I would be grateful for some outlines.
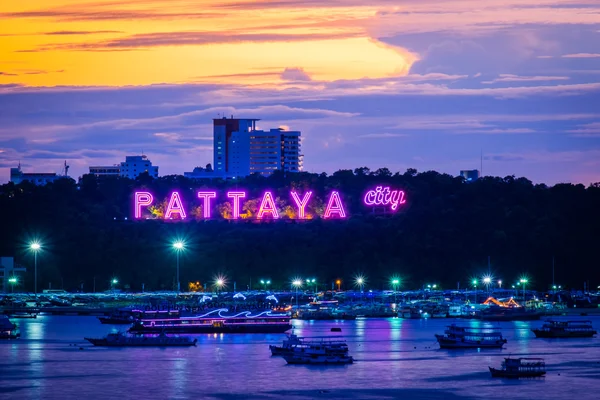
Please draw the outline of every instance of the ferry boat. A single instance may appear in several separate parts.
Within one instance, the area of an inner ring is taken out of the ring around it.
[[[504,358],[501,369],[497,369],[490,367],[489,368],[492,377],[515,378],[528,378],[541,377],[546,374],[545,363],[544,358]]]
[[[276,346],[270,345],[269,347],[273,356],[280,356],[293,354],[294,350],[300,348],[304,349],[316,346],[326,346],[330,354],[341,354],[343,355],[348,353],[348,347],[345,341],[341,337],[329,336],[315,337],[305,338],[299,337],[295,334],[291,334],[288,339],[284,340],[282,346]]]
[[[340,352],[338,347],[329,345],[331,343],[323,342],[318,343],[306,343],[302,345],[294,345],[289,353],[284,354],[283,357],[288,364],[321,365],[333,365],[352,364],[354,359],[345,352]]]
[[[113,333],[109,334],[103,338],[83,338],[95,346],[114,347],[176,347],[195,346],[197,342],[197,339],[189,337],[172,337],[168,336],[163,332],[157,336],[131,335],[127,335],[123,333]]]
[[[8,317],[4,315],[0,315],[0,339],[15,339],[20,337],[20,332],[17,326],[11,322]]]
[[[265,311],[253,316],[250,311],[246,311],[233,315],[222,315],[229,310],[225,309],[217,309],[203,315],[191,317],[138,319],[129,330],[130,333],[158,333],[162,332],[171,333],[191,333],[195,334],[210,333],[283,333],[291,329],[290,318],[289,314],[274,314],[270,311]]]
[[[547,320],[541,328],[531,330],[537,338],[585,338],[592,337],[597,334],[597,331],[593,329],[591,321],[587,320],[561,321]]]
[[[507,341],[498,330],[490,328],[481,328],[463,327],[453,324],[448,326],[443,335],[436,334],[435,336],[441,348],[449,349],[462,348],[502,348]]]

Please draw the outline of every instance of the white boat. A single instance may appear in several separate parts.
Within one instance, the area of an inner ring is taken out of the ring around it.
[[[502,348],[507,341],[497,329],[489,328],[481,328],[463,327],[453,324],[448,326],[443,335],[435,335],[436,338],[441,348]]]
[[[295,334],[291,334],[283,342],[282,346],[278,346],[270,345],[269,347],[273,356],[280,356],[293,353],[295,348],[308,348],[314,346],[326,346],[330,354],[348,354],[348,347],[345,341],[341,337],[331,336],[327,336],[311,337],[307,338],[303,337],[299,337]]]
[[[283,357],[288,364],[322,365],[347,364],[352,364],[354,360],[352,357],[347,354],[347,347],[341,348],[335,344],[333,346],[326,342],[314,343],[306,343],[292,346],[291,351],[283,355]]]
[[[128,335],[120,332],[109,334],[103,338],[83,338],[95,346],[114,347],[176,347],[195,346],[197,342],[197,339],[185,336],[167,336],[166,334],[162,333],[156,336],[140,335]]]

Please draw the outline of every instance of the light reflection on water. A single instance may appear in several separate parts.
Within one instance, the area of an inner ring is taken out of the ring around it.
[[[541,325],[541,321],[492,323],[477,321],[459,321],[448,319],[407,320],[395,318],[383,319],[359,319],[355,321],[294,321],[295,333],[301,336],[344,336],[356,361],[354,365],[328,368],[297,366],[288,366],[283,359],[269,356],[268,344],[280,343],[284,335],[198,335],[198,347],[156,349],[146,348],[95,348],[83,342],[83,337],[95,337],[125,329],[121,327],[102,325],[93,317],[47,317],[36,320],[19,320],[22,338],[16,341],[0,342],[0,398],[37,399],[71,399],[146,398],[172,399],[201,398],[217,393],[219,398],[293,399],[318,397],[355,399],[362,398],[451,398],[464,399],[504,397],[514,399],[544,398],[550,400],[572,397],[575,389],[579,400],[594,399],[600,380],[600,339],[547,340],[534,338],[529,328]],[[453,322],[480,327],[501,327],[509,342],[504,350],[439,350],[433,334],[443,332],[445,326]],[[490,378],[487,366],[500,366],[503,356],[544,356],[548,366],[548,377],[540,380],[517,381],[495,380]],[[600,328],[600,318],[591,318],[596,328]],[[342,327],[342,332],[330,332],[333,326]]]

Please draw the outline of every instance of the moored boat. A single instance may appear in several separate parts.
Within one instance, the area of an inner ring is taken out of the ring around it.
[[[597,331],[593,329],[591,321],[587,320],[558,321],[552,320],[547,320],[541,328],[531,330],[537,338],[587,338],[592,337],[597,334]]]
[[[275,314],[270,311],[265,311],[253,316],[250,311],[243,312],[233,315],[222,315],[228,309],[217,309],[203,315],[192,317],[138,319],[129,330],[130,333],[157,333],[161,332],[172,333],[191,333],[195,334],[210,333],[283,333],[291,329],[290,316],[286,314]]]
[[[545,363],[544,358],[505,358],[500,369],[489,367],[492,377],[515,378],[530,378],[541,377],[546,374]]]
[[[129,335],[122,333],[112,333],[102,338],[83,338],[95,346],[114,347],[176,347],[195,346],[197,342],[197,339],[189,337],[167,336],[164,332],[156,336],[138,335]]]
[[[501,307],[493,306],[484,310],[483,310],[479,316],[480,319],[486,321],[520,321],[539,320],[541,317],[541,313],[533,309],[528,309],[524,307]]]
[[[0,315],[0,339],[15,339],[20,337],[20,332],[17,326],[10,321],[8,317],[4,315]]]
[[[296,335],[292,334],[284,341],[282,346],[276,346],[270,345],[269,347],[273,356],[278,356],[289,355],[293,353],[295,349],[300,348],[304,349],[312,347],[319,347],[326,346],[329,354],[341,354],[343,355],[348,353],[348,347],[345,341],[339,337],[331,336],[311,337],[307,338],[299,337]]]
[[[435,336],[441,348],[449,349],[462,348],[502,348],[507,341],[497,329],[489,328],[477,328],[457,326],[456,324],[449,325],[442,336],[437,334]]]

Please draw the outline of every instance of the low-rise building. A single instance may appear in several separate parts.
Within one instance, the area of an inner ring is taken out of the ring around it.
[[[28,181],[36,185],[44,185],[65,177],[56,173],[36,172],[28,173],[23,172],[20,163],[17,168],[10,168],[10,182],[16,184],[20,184],[21,182]]]
[[[119,176],[131,179],[135,179],[142,173],[147,172],[151,177],[156,178],[158,177],[158,166],[154,166],[145,154],[140,156],[127,156],[124,162],[110,166],[89,166],[89,173],[99,177]]]

